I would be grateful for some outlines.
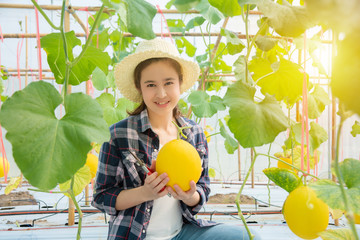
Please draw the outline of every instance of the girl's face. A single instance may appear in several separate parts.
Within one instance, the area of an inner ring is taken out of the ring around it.
[[[146,104],[148,111],[150,115],[159,115],[159,116],[168,114],[172,115],[172,111],[176,106],[179,100],[180,96],[180,86],[179,75],[171,64],[165,61],[161,61],[152,63],[148,66],[142,70],[141,74],[140,83],[140,90],[145,104]]]

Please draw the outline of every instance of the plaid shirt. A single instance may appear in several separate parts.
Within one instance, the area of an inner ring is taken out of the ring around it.
[[[159,138],[157,134],[152,131],[146,109],[138,115],[132,116],[117,123],[110,127],[111,137],[110,141],[103,144],[101,149],[92,205],[111,216],[109,226],[108,239],[145,239],[147,228],[152,210],[153,201],[148,201],[131,208],[119,211],[115,209],[116,198],[122,190],[134,188],[142,186],[146,177],[146,173],[140,167],[136,165],[134,159],[128,151],[131,150],[150,167],[152,159],[156,159],[159,147]],[[208,152],[206,139],[201,127],[191,120],[181,117],[176,120],[182,126],[191,126],[191,128],[183,130],[184,134],[188,137],[186,140],[196,148],[201,158],[203,170],[202,174],[197,184],[197,190],[200,195],[200,200],[199,204],[193,207],[189,207],[181,201],[181,210],[184,223],[190,223],[201,227],[214,225],[216,223],[200,219],[195,219],[194,215],[196,215],[207,201],[210,193],[208,171]]]

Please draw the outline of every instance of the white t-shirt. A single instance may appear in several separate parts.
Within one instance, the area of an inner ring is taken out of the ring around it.
[[[162,197],[154,200],[153,207],[148,227],[147,232],[146,240],[168,240],[176,236],[181,230],[183,222],[182,219],[182,215],[181,210],[180,201],[172,197],[166,195]],[[161,144],[159,149],[162,147]]]
[[[153,207],[150,219],[148,228],[147,229],[147,233],[146,240],[167,240],[172,238],[176,236],[181,230],[183,224],[180,203],[180,201],[166,195],[166,196],[160,198],[155,200],[154,201]]]

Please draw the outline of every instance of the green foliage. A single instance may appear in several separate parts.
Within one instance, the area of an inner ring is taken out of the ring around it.
[[[239,148],[239,144],[228,132],[226,128],[224,123],[220,120],[219,119],[220,133],[223,138],[224,136],[225,141],[224,146],[225,144],[225,148],[227,152],[227,153],[232,154]]]
[[[175,0],[174,3],[173,3],[178,10],[178,11],[183,12],[187,11],[191,9],[197,5],[200,1],[201,0]]]
[[[263,13],[266,18],[268,18],[268,23],[279,35],[289,37],[297,37],[303,33],[306,29],[314,25],[309,16],[309,14],[303,6],[292,6],[287,4],[281,5],[270,0],[259,0],[257,4],[258,9]]]
[[[189,31],[189,30],[194,28],[198,26],[200,26],[205,22],[205,18],[204,18],[200,16],[193,18],[187,23],[185,27],[185,31]]]
[[[196,47],[195,47],[184,37],[179,37],[181,38],[176,38],[175,42],[177,46],[180,53],[182,53],[185,49],[186,54],[190,57],[192,57],[194,56],[196,51]]]
[[[196,11],[197,9],[201,15],[210,23],[215,25],[216,24],[220,22],[224,17],[224,15],[216,8],[209,4],[208,0],[200,0],[200,1],[195,7]]]
[[[221,28],[221,32],[220,30],[221,35],[226,37],[227,41],[227,49],[230,55],[234,55],[241,52],[245,47],[245,46],[235,33],[232,32],[223,28]]]
[[[139,37],[146,39],[152,39],[156,37],[156,36],[152,29],[152,23],[153,19],[156,14],[157,10],[154,6],[147,2],[143,0],[124,0],[127,5],[127,28],[129,32]]]
[[[206,118],[211,117],[219,111],[227,109],[222,100],[219,96],[214,95],[210,97],[205,91],[194,91],[189,95],[188,100],[192,105],[192,110],[196,116],[202,118]]]
[[[328,95],[323,88],[316,84],[312,92],[308,95],[308,100],[307,98],[308,104],[308,115],[310,119],[315,119],[319,117],[325,109],[325,106],[331,103],[331,101]]]
[[[102,110],[98,103],[89,96],[81,93],[76,93],[65,96],[64,102],[58,91],[50,84],[42,81],[30,83],[24,90],[15,92],[7,101],[3,103],[0,113],[0,120],[1,124],[7,131],[6,138],[11,142],[13,149],[13,154],[15,161],[27,180],[34,186],[46,190],[54,188],[59,183],[63,183],[72,177],[76,171],[84,165],[87,154],[91,149],[91,142],[101,142],[109,140],[109,133],[108,128],[102,116]],[[60,119],[55,116],[55,109],[63,102],[66,114]]]
[[[352,129],[351,133],[353,137],[356,137],[356,135],[360,134],[360,123],[357,121],[356,120],[353,126],[352,125]]]
[[[302,95],[302,89],[304,74],[300,71],[301,67],[297,64],[285,59],[280,59],[280,62],[271,65],[274,71],[272,74],[266,75],[259,79],[257,83],[261,88],[261,92],[264,94],[268,93],[275,96],[278,101],[283,101],[288,104],[292,105],[299,100]],[[307,73],[306,75],[307,79],[308,77]]]
[[[328,140],[328,135],[325,129],[315,122],[310,122],[309,138],[309,142],[310,154],[312,157],[314,155],[314,151],[323,143]],[[301,123],[296,123],[296,124],[292,126],[289,137],[289,139],[287,139],[285,144],[287,149],[291,149],[292,147],[293,146],[302,144],[301,143],[302,132],[302,128]],[[306,147],[306,143],[305,141],[305,145]],[[306,129],[303,130],[306,131]],[[305,137],[305,132],[304,135]]]
[[[98,34],[94,35],[92,38],[92,43],[91,41],[92,46],[101,50],[102,51],[104,51],[107,46],[108,48],[109,44],[109,35],[108,30],[109,32],[109,28],[106,28]]]
[[[350,207],[355,214],[360,214],[360,204],[359,206],[360,198],[360,178],[359,174],[360,168],[360,161],[353,159],[346,159],[340,163],[340,174],[346,185],[345,194],[347,194]],[[338,184],[330,180],[320,180],[308,186],[315,190],[317,196],[321,199],[326,203],[333,209],[346,210],[342,196],[341,190]]]
[[[320,236],[322,240],[355,240],[355,238],[352,233],[351,230],[351,229],[342,228],[340,229],[329,229],[325,231],[319,233],[319,237]]]
[[[108,70],[111,60],[108,54],[90,45],[81,59],[71,69],[69,80],[70,85],[77,85],[84,81],[89,80],[90,74],[94,71],[95,67],[99,67],[107,75]],[[47,60],[51,70],[53,73],[57,83],[61,84],[64,83],[66,66],[67,64],[65,55],[63,42],[62,37],[60,33],[51,33],[41,38],[41,44],[42,48],[46,51],[47,55]],[[76,38],[74,31],[69,32],[65,33],[67,44],[67,52],[68,58],[70,62],[74,61],[75,59],[72,52],[74,47],[81,44],[80,40]]]
[[[215,7],[226,16],[230,16],[231,17],[239,15],[241,15],[241,8],[238,2],[238,0],[209,0],[209,3],[213,6]]]
[[[115,88],[115,83],[114,72],[112,71],[107,74],[109,75],[107,75],[97,67],[96,67],[92,74],[92,79],[91,79],[94,86],[97,90],[101,91],[107,88]]]
[[[115,123],[127,117],[128,116],[127,111],[131,111],[135,108],[136,104],[125,98],[122,98],[118,99],[117,103],[115,105],[115,99],[113,95],[108,93],[103,93],[95,100],[99,103],[103,110],[104,118],[108,126],[110,126]]]
[[[91,175],[90,168],[86,165],[84,165],[76,172],[74,176],[74,180],[73,191],[75,196],[79,195],[83,190],[87,184],[88,185],[90,182],[92,177]],[[68,191],[66,190],[70,189],[71,183],[71,179],[67,181],[58,185],[61,191]],[[67,193],[65,193],[63,194],[69,197],[71,196]]]
[[[279,133],[286,130],[288,126],[287,119],[276,100],[272,96],[267,96],[260,102],[254,102],[255,88],[248,85],[240,81],[239,81],[229,87],[225,96],[224,99],[225,104],[229,106],[230,119],[228,123],[230,129],[234,134],[235,138],[239,141],[240,145],[245,148],[260,146],[272,142]]]
[[[263,170],[264,174],[272,181],[277,185],[285,190],[290,193],[292,191],[298,187],[303,185],[301,180],[299,176],[298,176],[292,171],[287,169],[283,169],[275,167],[271,167],[273,168],[268,168]]]

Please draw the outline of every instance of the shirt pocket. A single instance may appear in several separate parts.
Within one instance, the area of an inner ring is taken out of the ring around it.
[[[145,171],[139,165],[134,157],[128,151],[127,153],[123,153],[125,158],[124,159],[123,161],[125,169],[127,172],[129,177],[132,184],[132,186],[128,186],[128,188],[134,187],[138,187],[143,185],[143,181],[141,176],[139,175],[146,175]],[[140,153],[135,152],[136,155],[141,159],[142,157]]]

